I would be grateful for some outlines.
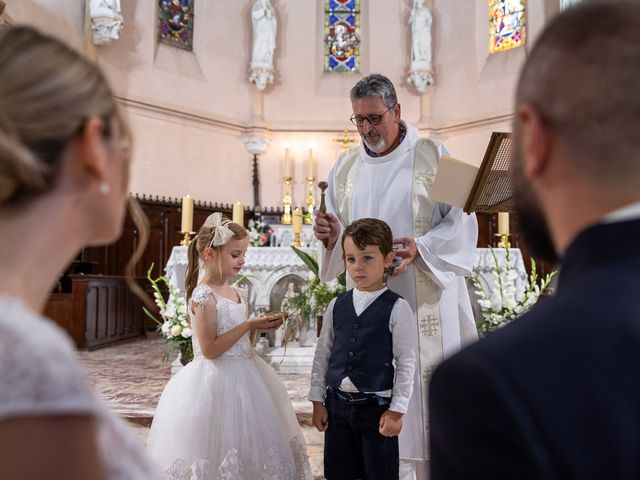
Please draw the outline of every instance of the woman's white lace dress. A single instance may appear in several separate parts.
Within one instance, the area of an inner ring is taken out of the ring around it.
[[[207,359],[202,354],[194,325],[193,342],[194,360],[178,372],[167,384],[157,407],[146,447],[154,463],[159,466],[167,480],[306,480],[312,478],[303,437],[284,386],[272,368],[253,352],[248,333],[217,359]],[[246,300],[242,294],[240,304],[216,294],[207,285],[200,285],[194,289],[190,302],[201,306],[215,298],[217,314],[217,334],[223,334],[246,320]],[[190,313],[192,324],[196,319]]]
[[[51,321],[30,310],[19,300],[0,294],[0,421],[21,417],[32,417],[66,415],[88,415],[94,417],[96,421],[98,439],[97,443],[104,470],[104,477],[109,480],[144,480],[158,478],[152,470],[140,442],[127,428],[90,390],[85,373],[77,359],[74,346],[66,333]]]

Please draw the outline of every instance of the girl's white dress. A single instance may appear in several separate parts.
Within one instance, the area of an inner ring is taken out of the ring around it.
[[[194,360],[179,371],[166,385],[156,410],[147,443],[148,452],[166,479],[195,480],[306,480],[312,478],[303,437],[285,388],[273,369],[253,352],[248,333],[227,351],[216,359],[207,359],[202,354],[196,333],[195,318],[190,309],[193,337]],[[223,334],[246,320],[246,300],[242,294],[240,304],[214,293],[207,285],[198,285],[193,292],[189,304],[202,306],[215,298],[217,305],[217,334]]]

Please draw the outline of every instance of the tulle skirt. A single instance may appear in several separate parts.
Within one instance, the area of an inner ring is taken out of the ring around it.
[[[166,385],[156,410],[147,443],[147,448],[153,462],[163,473],[163,478],[174,480],[306,480],[312,478],[303,437],[284,386],[272,368],[259,357],[254,355],[249,357],[223,356],[213,360],[200,357],[183,368]]]

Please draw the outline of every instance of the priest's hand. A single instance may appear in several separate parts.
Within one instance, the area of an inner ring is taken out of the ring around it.
[[[312,401],[313,405],[312,422],[315,427],[321,432],[326,431],[328,426],[328,413],[326,408],[322,402],[316,401]]]
[[[403,414],[395,411],[387,410],[382,415],[380,419],[379,426],[379,431],[381,435],[388,437],[398,436],[403,426]]]
[[[341,229],[340,222],[336,215],[332,213],[323,213],[316,209],[315,214],[314,236],[323,243],[326,249],[333,249],[340,234]]]
[[[392,276],[397,276],[405,272],[414,261],[417,258],[418,252],[415,239],[410,237],[398,237],[393,240],[395,256],[402,258],[400,264],[395,267],[392,273]]]

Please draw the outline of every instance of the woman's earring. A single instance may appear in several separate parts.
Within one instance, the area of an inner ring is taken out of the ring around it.
[[[109,193],[110,192],[110,188],[109,184],[105,181],[106,182],[102,182],[99,187],[99,192],[103,195],[105,195]]]

